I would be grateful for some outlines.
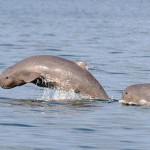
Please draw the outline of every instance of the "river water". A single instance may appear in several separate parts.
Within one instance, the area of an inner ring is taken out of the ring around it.
[[[149,82],[150,76],[150,0],[126,0],[122,1],[118,0],[54,0],[0,0],[0,71],[27,57],[40,54],[60,56],[74,61],[79,60],[87,62],[90,71],[102,85],[110,97],[119,100],[123,89],[134,83],[144,83]],[[8,90],[0,88],[0,149],[5,150],[11,149],[12,150],[60,150],[64,149],[69,150],[101,150],[150,150],[150,119],[150,109],[147,107],[124,106],[117,102],[87,101],[60,102],[56,101],[50,102],[36,101],[44,96],[44,98],[50,94],[44,89],[31,84],[28,84],[23,86]]]

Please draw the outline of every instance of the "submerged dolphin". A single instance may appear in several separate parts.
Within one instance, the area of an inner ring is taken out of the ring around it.
[[[78,93],[89,98],[98,98],[104,100],[108,99],[108,97],[102,86],[100,84],[94,77],[86,68],[86,63],[82,62],[74,62],[60,57],[48,55],[40,55],[38,56],[34,56],[27,58],[4,70],[0,76],[0,86],[3,88],[8,89],[23,85],[27,83],[33,83],[37,85],[38,86],[44,87],[55,88],[67,91],[72,90],[76,93]]]
[[[122,100],[119,101],[124,104],[139,105],[146,105],[150,106],[150,83],[145,83],[147,84],[137,84],[131,85],[124,90],[122,96]]]

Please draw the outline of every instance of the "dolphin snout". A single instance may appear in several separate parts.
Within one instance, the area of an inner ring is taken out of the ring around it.
[[[2,79],[0,74],[0,85],[2,88]]]
[[[5,83],[5,81],[1,73],[0,76],[0,87],[2,87],[2,89]]]

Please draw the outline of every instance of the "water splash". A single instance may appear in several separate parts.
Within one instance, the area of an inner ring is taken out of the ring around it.
[[[74,90],[66,91],[61,90],[57,89],[44,88],[44,90],[43,94],[41,98],[38,98],[38,100],[43,100],[47,101],[56,100],[80,100],[84,98],[83,96],[74,92]]]
[[[119,103],[126,105],[140,106],[150,106],[150,102],[146,100],[141,99],[141,101],[140,99],[137,103],[135,102],[134,102],[130,101],[132,102],[127,102],[124,100],[119,100]]]
[[[70,91],[65,91],[58,88],[55,88],[55,82],[51,80],[50,79],[49,75],[45,75],[45,77],[42,76],[37,79],[36,82],[37,87],[40,83],[41,86],[41,84],[45,86],[47,88],[44,88],[43,94],[41,98],[38,98],[38,100],[50,101],[55,100],[75,100],[88,99],[91,97],[85,96],[84,96],[80,94],[74,93],[76,92],[72,89],[68,90]]]

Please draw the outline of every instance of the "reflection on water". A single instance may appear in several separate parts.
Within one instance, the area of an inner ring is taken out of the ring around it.
[[[119,102],[115,100],[108,100],[104,101],[99,99],[79,99],[81,100],[77,99],[62,99],[57,100],[53,99],[55,100],[45,99],[15,99],[0,97],[1,101],[1,106],[9,105],[16,106],[14,105],[19,106],[19,105],[21,106],[38,107],[53,107],[66,106],[64,105],[71,107],[77,108],[90,107],[97,107],[97,104],[100,100],[102,103],[106,103]]]

